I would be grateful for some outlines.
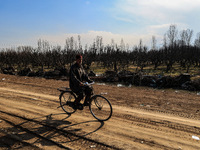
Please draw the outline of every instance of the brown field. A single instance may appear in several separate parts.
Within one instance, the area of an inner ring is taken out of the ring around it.
[[[54,80],[49,80],[41,78],[36,78],[13,76],[0,74],[0,149],[51,149],[105,149],[144,150],[154,150],[158,149],[171,150],[175,149],[192,150],[200,149],[200,141],[193,137],[200,137],[200,96],[197,92],[193,92],[169,89],[161,89],[161,90],[145,87],[118,87],[110,85],[102,85],[94,84],[95,93],[107,92],[106,97],[111,101],[113,108],[113,115],[110,120],[103,122],[99,122],[92,116],[87,107],[81,111],[79,110],[70,116],[65,113],[61,108],[57,108],[59,105],[59,92],[56,88],[68,86],[68,81]]]

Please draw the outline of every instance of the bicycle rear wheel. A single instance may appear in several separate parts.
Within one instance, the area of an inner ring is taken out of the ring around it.
[[[90,111],[95,118],[100,121],[105,121],[109,119],[110,119],[110,118],[112,115],[112,107],[110,102],[104,97],[100,95],[96,95],[92,97],[91,100],[91,104],[89,106]]]
[[[61,93],[59,97],[60,101],[60,105],[65,112],[69,114],[71,114],[75,112],[77,110],[73,108],[74,102],[76,98],[76,96],[71,92],[69,91],[65,91]]]

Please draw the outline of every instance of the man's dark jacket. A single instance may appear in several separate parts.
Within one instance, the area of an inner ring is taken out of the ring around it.
[[[91,82],[93,81],[91,80],[90,80],[88,76],[85,72],[82,66],[83,65],[79,66],[76,62],[75,64],[71,66],[70,71],[70,76],[69,81],[70,87],[72,91],[78,94],[78,93],[82,92],[82,87],[80,85],[81,82],[86,81],[90,83]]]

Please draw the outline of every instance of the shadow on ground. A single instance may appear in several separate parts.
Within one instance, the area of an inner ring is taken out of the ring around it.
[[[12,125],[14,127],[5,128],[1,128],[0,133],[0,149],[9,148],[13,149],[14,148],[19,147],[23,147],[29,143],[33,146],[34,145],[51,146],[56,145],[62,148],[64,148],[69,149],[66,147],[62,145],[68,143],[77,141],[81,139],[85,139],[86,136],[92,134],[96,132],[104,126],[104,122],[100,122],[96,120],[90,120],[73,124],[73,123],[66,120],[71,116],[69,115],[66,116],[66,113],[60,113],[58,114],[52,114],[45,116],[44,116],[37,118],[30,119],[19,124],[15,124],[5,120],[4,121]],[[59,117],[61,116],[58,115],[65,116],[61,119],[54,119]],[[89,128],[86,131],[85,128]]]

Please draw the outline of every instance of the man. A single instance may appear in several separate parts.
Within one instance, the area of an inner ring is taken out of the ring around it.
[[[71,66],[70,71],[70,75],[69,82],[71,90],[75,93],[76,93],[77,97],[74,103],[75,108],[82,109],[83,109],[83,105],[79,102],[83,99],[85,93],[86,96],[84,104],[86,106],[90,105],[89,104],[88,100],[92,94],[92,88],[88,86],[84,86],[83,82],[86,81],[90,83],[94,82],[93,81],[89,79],[88,75],[85,72],[85,71],[82,66],[82,56],[80,55],[76,55],[76,63]]]

